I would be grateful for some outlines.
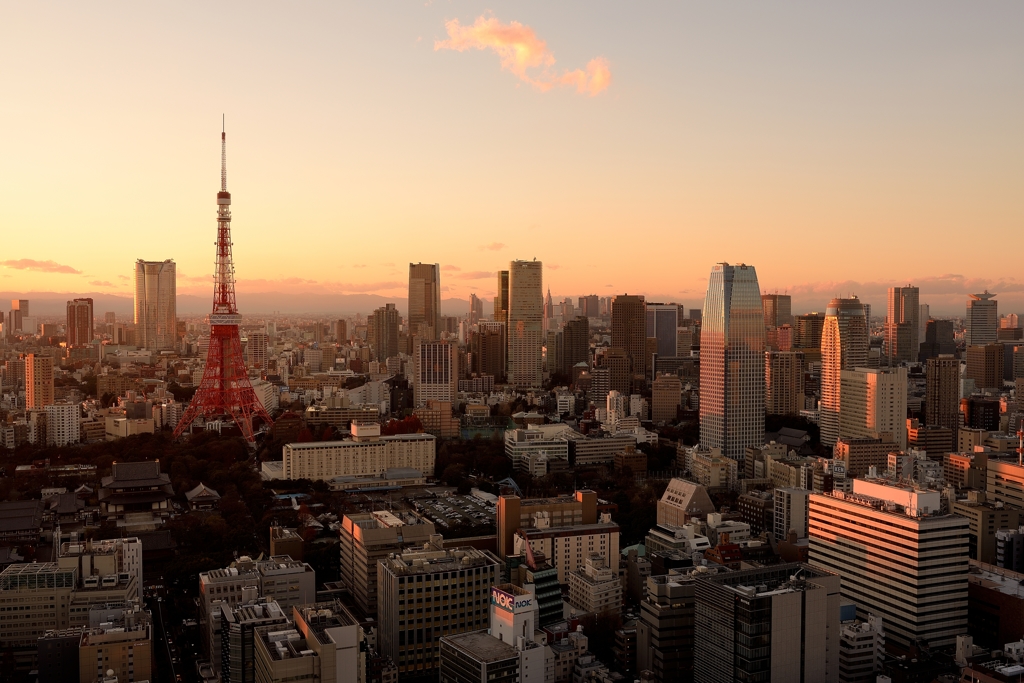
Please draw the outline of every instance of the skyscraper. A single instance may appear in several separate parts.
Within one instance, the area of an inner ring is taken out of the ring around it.
[[[764,323],[766,327],[773,328],[788,324],[793,325],[791,295],[782,295],[777,294],[765,294],[761,296],[764,315]]]
[[[440,272],[438,264],[409,263],[409,292],[408,299],[409,313],[408,318],[410,334],[417,335],[426,340],[433,340],[439,337],[441,328]]]
[[[29,300],[12,299],[11,302],[11,309],[7,317],[8,337],[16,331],[23,331],[23,322],[24,318],[29,317]]]
[[[54,403],[54,391],[53,358],[49,356],[43,356],[36,354],[28,354],[25,358],[25,373],[26,409],[42,409]]]
[[[150,350],[173,350],[176,339],[176,263],[170,259],[160,262],[145,261],[140,259],[136,262],[135,273],[135,308],[136,342],[140,348]]]
[[[560,371],[571,380],[573,376],[573,368],[581,362],[589,364],[589,356],[590,352],[589,343],[590,339],[589,320],[586,316],[579,316],[564,323],[562,331],[562,363]]]
[[[960,420],[959,404],[960,396],[960,361],[952,355],[942,355],[927,360],[926,373],[926,425],[947,428],[955,431],[959,428]]]
[[[470,297],[469,324],[476,324],[483,318],[483,301],[473,292]]]
[[[629,358],[630,364],[629,369],[632,376],[645,374],[648,363],[646,356],[647,334],[646,305],[643,296],[627,295],[617,295],[612,302],[611,325],[611,346],[622,349]]]
[[[674,357],[677,353],[677,334],[681,317],[679,305],[675,304],[652,303],[648,302],[646,306],[646,337],[657,339],[657,353],[659,357]]]
[[[804,407],[804,376],[805,360],[804,353],[799,351],[770,351],[765,351],[765,410],[768,415],[797,415]]]
[[[828,306],[821,338],[821,401],[819,423],[821,430],[821,444],[832,447],[840,436],[841,371],[866,366],[868,353],[868,331],[864,308],[857,296],[848,299],[840,298],[833,299]]]
[[[942,355],[956,354],[956,345],[954,337],[953,320],[928,320],[925,325],[926,332],[919,350],[918,362],[925,362],[929,359]]]
[[[543,353],[543,313],[542,262],[535,261],[514,261],[510,263],[508,286],[508,383],[519,388],[540,387],[542,383]]]
[[[472,372],[483,375],[492,375],[497,383],[504,382],[506,371],[506,358],[508,349],[506,327],[504,323],[496,321],[483,321],[479,323],[478,331],[472,334],[470,344],[470,352],[472,356]]]
[[[967,303],[965,340],[967,346],[991,344],[997,342],[997,331],[999,327],[998,302],[993,299],[996,295],[986,291],[980,294],[971,294]]]
[[[389,303],[373,312],[369,318],[367,330],[368,341],[378,361],[384,361],[399,354],[399,317],[398,312],[394,304]]]
[[[497,286],[496,295],[494,301],[494,307],[493,316],[494,320],[499,322],[508,323],[509,300],[509,270],[503,270],[497,272]]]
[[[765,370],[764,365],[765,333],[763,311],[755,268],[742,264],[735,266],[719,262],[712,269],[702,314],[700,381],[700,427],[701,445],[707,448],[720,448],[724,456],[737,460],[743,459],[745,447],[763,445],[764,435]]]
[[[966,363],[964,378],[973,380],[977,389],[998,392],[1003,387],[1004,364],[1004,357],[1005,349],[1003,344],[991,343],[984,345],[972,345],[967,347],[965,355]]]
[[[67,302],[67,326],[66,342],[68,347],[85,345],[90,343],[94,337],[93,298],[79,298]]]
[[[914,361],[918,355],[920,341],[919,324],[920,307],[919,302],[919,288],[909,285],[905,287],[891,287],[888,291],[888,303],[885,330],[885,348],[891,362]]]
[[[821,313],[815,312],[796,316],[793,346],[794,348],[803,349],[819,349],[821,345],[822,333],[824,327],[825,317]]]

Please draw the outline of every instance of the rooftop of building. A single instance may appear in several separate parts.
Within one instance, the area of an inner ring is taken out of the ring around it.
[[[260,638],[266,645],[272,659],[277,661],[315,656],[315,652],[309,648],[301,633],[294,628],[288,627],[277,630],[270,629],[260,632]]]
[[[445,642],[456,649],[478,661],[488,663],[510,659],[518,658],[518,651],[509,644],[489,634],[487,630],[481,630],[443,637]]]
[[[612,522],[598,522],[591,524],[583,524],[564,526],[540,528],[535,528],[531,527],[518,529],[516,533],[521,532],[530,538],[546,538],[573,535],[580,535],[598,533],[610,533],[620,531],[619,524]]]
[[[1005,595],[1024,599],[1024,574],[1007,569],[970,559],[970,565],[968,579],[969,583],[1000,592]]]
[[[488,565],[497,565],[498,561],[488,553],[468,546],[455,549],[435,550],[410,550],[400,554],[394,553],[381,563],[392,573],[402,575],[412,575],[461,570],[470,567],[478,567]]]
[[[807,579],[812,579],[837,576],[826,571],[814,568],[808,565],[799,563],[785,564],[709,575],[703,578],[727,588],[744,597],[762,597],[780,593],[805,590]]]

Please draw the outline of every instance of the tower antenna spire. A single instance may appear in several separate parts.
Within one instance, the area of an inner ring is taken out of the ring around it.
[[[221,191],[227,191],[226,182],[226,117],[222,113],[222,138],[221,171]]]

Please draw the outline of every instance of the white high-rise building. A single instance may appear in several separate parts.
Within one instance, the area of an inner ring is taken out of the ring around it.
[[[63,446],[80,442],[80,429],[81,411],[78,404],[66,403],[54,403],[45,407],[47,425],[46,434],[47,445]]]
[[[887,433],[902,451],[907,448],[907,406],[908,376],[906,366],[884,369],[859,368],[841,371],[840,438],[883,438]]]
[[[705,449],[719,448],[726,457],[741,461],[746,447],[763,445],[765,417],[764,409],[765,389],[764,359],[765,333],[763,308],[756,272],[753,266],[719,263],[712,268],[702,315],[700,381],[700,442]]]
[[[448,341],[424,341],[418,345],[414,351],[414,403],[417,408],[425,405],[432,400],[456,403],[457,397],[458,375],[458,351],[455,345]]]
[[[176,331],[176,266],[174,260],[169,259],[161,262],[137,261],[135,271],[135,308],[136,342],[139,348],[150,350],[171,350],[175,349]]]
[[[999,324],[998,303],[994,298],[996,295],[986,291],[980,294],[971,294],[967,304],[965,324],[965,341],[967,346],[993,344],[997,342]]]
[[[774,532],[776,541],[786,540],[790,530],[795,531],[798,539],[807,537],[809,502],[810,490],[799,488],[788,487],[775,489],[773,500],[774,504]]]
[[[809,527],[809,564],[841,575],[841,597],[856,603],[858,617],[866,620],[871,613],[884,619],[887,640],[907,650],[917,638],[934,648],[954,644],[957,636],[967,631],[969,547],[969,519],[953,514],[942,514],[942,492],[893,485],[879,480],[854,479],[852,493],[812,494],[810,498]]]
[[[508,354],[508,383],[517,388],[533,388],[542,386],[543,352],[543,318],[542,261],[511,261],[509,272]]]
[[[821,340],[821,400],[819,421],[822,445],[833,446],[840,436],[839,421],[841,402],[841,371],[866,366],[868,353],[868,330],[865,308],[857,297],[847,299],[835,298],[828,304]]]

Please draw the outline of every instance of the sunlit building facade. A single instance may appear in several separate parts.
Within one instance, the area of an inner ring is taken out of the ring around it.
[[[700,427],[701,445],[706,448],[719,448],[724,456],[741,461],[746,447],[764,445],[765,370],[764,365],[765,333],[763,308],[756,272],[754,266],[719,263],[712,268],[702,315],[700,382]]]
[[[842,371],[866,366],[868,354],[868,328],[864,306],[857,297],[847,298],[835,298],[828,304],[821,340],[821,399],[820,412],[821,444],[832,447],[840,436],[841,383]]]
[[[543,357],[543,316],[542,261],[514,261],[510,263],[509,277],[508,348],[508,383],[518,388],[540,387],[542,383]]]
[[[138,348],[150,350],[170,350],[175,347],[176,335],[176,263],[169,259],[161,262],[137,261],[135,271],[135,309],[136,341]]]

